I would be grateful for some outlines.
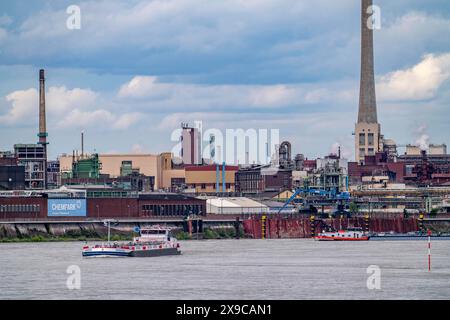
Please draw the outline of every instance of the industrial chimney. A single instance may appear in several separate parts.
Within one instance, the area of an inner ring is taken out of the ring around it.
[[[44,189],[48,188],[47,187],[47,136],[48,136],[46,128],[46,122],[45,99],[45,73],[44,69],[40,69],[39,74],[39,131],[38,136],[39,140],[38,144],[42,145],[44,150],[44,157],[45,161],[44,166]]]
[[[39,92],[39,135],[38,133],[39,140],[39,144],[43,145],[47,145],[47,141],[46,122],[45,97],[45,74],[44,69],[41,69],[39,73],[39,81],[40,85]]]

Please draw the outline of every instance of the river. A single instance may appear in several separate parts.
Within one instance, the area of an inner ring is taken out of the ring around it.
[[[318,242],[308,239],[270,240],[242,240],[181,241],[182,255],[150,258],[81,258],[82,242],[30,243],[16,243],[0,244],[0,299],[450,299],[450,241],[433,241],[432,246],[432,272],[427,271],[427,241]],[[80,289],[68,289],[66,282],[69,275],[66,270],[70,265],[80,269]],[[372,280],[370,284],[379,283],[380,289],[368,289],[367,279],[378,275],[366,272],[369,266],[378,266],[380,273],[379,282]]]

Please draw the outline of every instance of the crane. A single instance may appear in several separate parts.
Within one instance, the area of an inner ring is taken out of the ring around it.
[[[284,203],[283,207],[279,208],[278,214],[284,210],[299,194],[304,193],[304,194],[317,195],[324,197],[327,197],[327,199],[334,200],[345,201],[350,200],[350,193],[348,192],[344,192],[336,193],[336,191],[334,188],[332,191],[328,191],[319,189],[301,188],[297,188],[289,199]]]

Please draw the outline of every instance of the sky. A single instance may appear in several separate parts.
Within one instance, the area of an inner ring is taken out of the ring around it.
[[[204,129],[279,129],[280,140],[290,140],[294,154],[301,153],[311,158],[327,155],[340,145],[345,157],[354,159],[352,134],[357,117],[360,69],[360,0],[194,0],[114,1],[18,0],[0,2],[0,150],[12,150],[15,143],[36,143],[38,126],[38,70],[43,67],[46,71],[47,125],[50,159],[80,148],[80,132],[85,131],[85,149],[89,152],[112,153],[158,153],[171,150],[176,143],[171,140],[172,133],[184,122],[202,121]],[[393,139],[399,144],[450,143],[450,2],[446,0],[379,0],[374,2],[381,10],[381,28],[374,31],[375,64],[378,116],[384,136]],[[67,23],[74,11],[66,11],[71,4],[80,8],[80,29],[68,28]]]

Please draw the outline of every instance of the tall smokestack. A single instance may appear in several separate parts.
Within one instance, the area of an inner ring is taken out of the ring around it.
[[[39,141],[38,143],[42,145],[44,149],[44,160],[45,158],[44,167],[44,189],[48,188],[47,187],[47,137],[46,122],[45,99],[45,73],[44,69],[40,69],[39,74],[39,131],[38,135]]]
[[[46,118],[45,101],[45,74],[44,69],[41,69],[39,73],[39,80],[40,84],[39,93],[39,133],[38,135],[40,144],[45,145],[47,144]]]
[[[382,139],[380,123],[378,124],[374,72],[374,67],[373,20],[374,9],[373,4],[373,0],[361,0],[361,65],[360,88],[360,94],[358,114],[358,120],[355,126],[355,160],[360,163],[364,160],[367,155],[372,156],[381,150]]]
[[[358,123],[377,123],[377,110],[375,89],[374,70],[373,29],[373,27],[369,28],[368,22],[372,18],[371,14],[373,4],[372,0],[362,0],[361,25],[361,67],[360,90],[360,94],[358,118]]]
[[[81,157],[83,160],[84,156],[84,130],[82,130],[81,133]]]

